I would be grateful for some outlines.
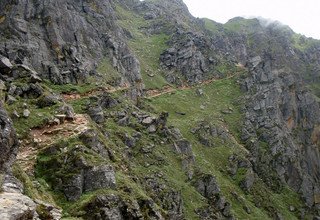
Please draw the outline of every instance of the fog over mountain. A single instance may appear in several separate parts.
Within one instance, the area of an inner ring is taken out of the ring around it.
[[[320,2],[316,0],[300,0],[296,1],[284,0],[279,1],[275,0],[264,0],[260,1],[250,0],[239,1],[235,0],[227,0],[223,1],[217,0],[185,0],[184,2],[188,5],[190,12],[197,17],[206,17],[221,23],[225,23],[230,19],[234,17],[240,16],[248,18],[251,17],[263,17],[270,20],[277,20],[286,25],[288,25],[296,32],[313,38],[320,39],[320,29],[317,24],[320,19],[320,13],[318,13],[318,8],[320,8]]]

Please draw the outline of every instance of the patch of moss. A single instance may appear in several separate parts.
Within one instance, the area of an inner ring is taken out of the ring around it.
[[[47,207],[41,204],[39,205],[37,205],[36,210],[37,214],[38,214],[40,219],[51,219],[51,215],[49,209],[48,211]]]
[[[247,173],[247,169],[245,168],[239,168],[237,171],[236,176],[234,178],[235,182],[239,185],[244,178],[245,178],[245,174]]]

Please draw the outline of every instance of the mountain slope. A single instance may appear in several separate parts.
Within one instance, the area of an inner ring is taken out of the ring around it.
[[[79,219],[317,219],[319,215],[320,192],[319,107],[320,41],[298,35],[288,27],[275,22],[267,25],[264,20],[235,18],[224,24],[192,17],[182,0],[148,0],[141,2],[136,0],[32,1],[4,1],[0,6],[0,86],[3,109],[1,153],[1,186],[0,201],[13,191],[11,206],[0,210],[2,218]],[[15,196],[24,193],[24,208],[14,209],[22,204]],[[12,165],[17,152],[17,161]]]

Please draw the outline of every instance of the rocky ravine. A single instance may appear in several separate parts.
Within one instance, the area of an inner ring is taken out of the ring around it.
[[[319,219],[320,199],[320,121],[319,104],[320,42],[296,34],[288,27],[275,22],[267,26],[263,20],[235,18],[223,25],[209,20],[192,17],[182,0],[158,0],[154,1],[120,0],[47,1],[3,0],[0,6],[0,133],[0,219],[59,219],[63,217],[92,219]],[[146,83],[156,79],[165,83],[163,88],[149,86],[150,91],[143,91]],[[156,76],[143,74],[147,65],[153,71],[164,73]],[[158,50],[156,57],[148,57],[150,50]],[[18,163],[14,162],[19,152]]]

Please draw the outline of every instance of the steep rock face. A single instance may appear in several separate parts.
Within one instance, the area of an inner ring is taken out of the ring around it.
[[[22,194],[23,192],[23,185],[15,178],[10,175],[5,175],[3,183],[1,187],[0,200],[0,219],[33,219],[37,217],[36,210],[36,206],[35,202],[28,197]]]
[[[251,153],[255,172],[273,189],[277,191],[282,184],[286,183],[296,191],[301,193],[309,206],[318,206],[319,201],[319,145],[318,141],[319,123],[319,105],[315,97],[306,87],[310,86],[315,94],[319,94],[317,89],[313,89],[313,85],[317,88],[319,73],[319,64],[318,59],[320,45],[318,41],[297,35],[288,27],[276,22],[267,25],[264,20],[252,19],[234,18],[223,26],[216,25],[217,30],[212,33],[212,48],[217,51],[217,57],[223,56],[228,60],[238,63],[247,64],[249,75],[244,81],[244,89],[247,93],[246,98],[245,121],[242,133],[242,137]]]
[[[173,40],[174,44],[172,48],[167,49],[161,56],[160,58],[163,67],[169,70],[166,77],[170,83],[181,84],[181,80],[177,79],[174,74],[174,71],[180,71],[189,84],[200,82],[204,80],[208,74],[206,73],[208,72],[207,63],[210,62],[206,59],[201,51],[201,49],[203,50],[206,45],[205,39],[201,36],[195,35],[192,33],[188,33],[182,32],[177,34]]]
[[[121,28],[117,26],[115,9],[118,2],[104,1],[62,1],[58,0],[52,1],[28,1],[22,0],[13,2],[4,0],[0,6],[1,18],[0,28],[1,32],[0,52],[11,60],[18,64],[25,64],[31,67],[56,84],[77,83],[84,82],[90,73],[94,75],[99,61],[106,56],[108,61],[119,72],[122,77],[119,83],[120,85],[129,84],[133,85],[141,81],[139,61],[134,56],[126,44],[125,40],[126,38]]]
[[[15,159],[16,154],[18,150],[18,146],[19,146],[17,137],[11,120],[7,113],[4,109],[2,104],[0,101],[0,122],[1,126],[0,133],[0,173],[4,173],[10,171],[10,168]]]
[[[157,33],[162,32],[165,26],[170,27],[166,31],[168,33],[178,27],[181,27],[185,25],[189,26],[190,24],[194,25],[195,21],[194,17],[190,14],[186,5],[182,0],[161,0],[157,1],[143,1],[141,2],[135,1],[133,5],[131,5],[136,12],[143,15],[144,19],[152,21],[152,24],[148,31],[150,33]],[[173,21],[175,25],[171,25]]]
[[[242,137],[251,152],[254,159],[254,169],[264,180],[270,186],[276,190],[282,183],[286,183],[298,192],[301,192],[306,201],[309,206],[319,205],[319,169],[320,165],[319,138],[319,126],[320,120],[319,109],[319,105],[314,96],[305,89],[299,76],[273,66],[273,61],[267,57],[254,57],[249,64],[250,71],[249,75],[244,82],[244,88],[249,93],[246,109],[245,120]]]
[[[36,215],[36,204],[28,197],[22,194],[23,192],[23,186],[17,179],[12,176],[11,169],[12,165],[15,160],[19,145],[15,130],[12,122],[6,111],[4,110],[2,102],[0,102],[0,123],[1,127],[0,132],[0,195],[0,219],[33,219]]]

